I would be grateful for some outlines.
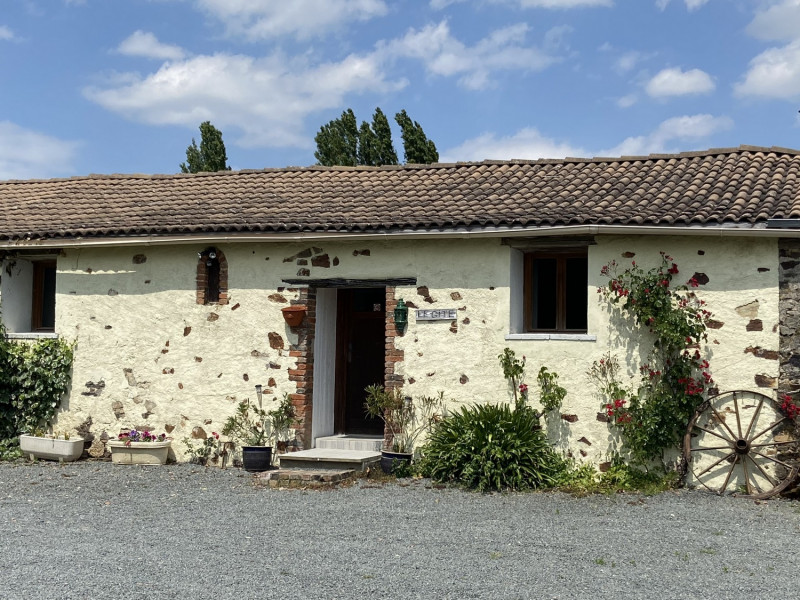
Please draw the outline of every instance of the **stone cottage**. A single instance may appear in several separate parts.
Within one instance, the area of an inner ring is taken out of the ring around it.
[[[338,434],[383,435],[382,425],[364,417],[363,388],[379,381],[414,395],[444,393],[450,404],[508,401],[509,389],[496,359],[506,346],[527,359],[530,380],[542,364],[558,374],[568,393],[553,434],[562,446],[598,462],[609,450],[609,425],[597,418],[602,406],[586,374],[593,360],[622,349],[625,341],[595,290],[606,283],[600,267],[613,259],[653,266],[665,250],[701,285],[696,289],[715,315],[707,351],[720,389],[796,388],[800,371],[793,335],[800,319],[795,298],[800,288],[800,152],[778,148],[740,148],[637,157],[467,163],[371,168],[319,167],[172,175],[95,175],[53,180],[0,182],[1,311],[8,333],[16,339],[58,335],[77,342],[71,388],[59,418],[59,429],[80,428],[115,435],[121,427],[145,427],[181,438],[217,431],[238,402],[262,385],[269,403],[289,393],[297,412],[295,446],[312,449],[318,438]],[[281,309],[295,304],[306,308],[300,324],[288,326]],[[409,309],[407,329],[395,328],[394,311],[400,298]],[[636,356],[627,354],[628,376],[636,375]]]

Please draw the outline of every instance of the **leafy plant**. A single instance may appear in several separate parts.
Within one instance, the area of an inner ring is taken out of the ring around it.
[[[456,482],[479,491],[500,490],[523,490],[553,485],[564,468],[563,460],[555,454],[540,426],[537,413],[528,407],[513,408],[504,404],[464,407],[436,425],[425,448],[421,469],[424,475],[441,482]]]
[[[254,405],[247,398],[238,404],[236,412],[227,419],[222,429],[222,434],[238,440],[243,446],[266,446],[272,439],[272,418],[267,411]]]
[[[131,446],[132,443],[143,442],[162,442],[169,439],[165,433],[157,435],[152,433],[148,430],[144,430],[140,431],[135,429],[131,429],[122,432],[117,436],[120,441],[124,441],[126,446]]]
[[[529,398],[529,390],[528,385],[524,383],[524,376],[526,359],[524,355],[521,360],[517,358],[515,352],[506,347],[498,357],[504,376],[508,381],[513,393],[515,405],[518,408],[526,405]],[[539,388],[539,400],[546,412],[560,409],[567,392],[565,388],[558,385],[558,375],[548,370],[546,366],[542,366],[537,376],[537,380]]]
[[[687,423],[713,383],[708,361],[703,359],[700,350],[701,344],[707,340],[706,327],[711,314],[691,289],[699,284],[691,277],[685,285],[672,286],[673,279],[680,271],[671,257],[662,252],[660,265],[646,271],[632,261],[631,266],[620,272],[615,260],[604,266],[600,273],[609,278],[609,284],[597,290],[614,307],[652,335],[653,344],[646,364],[640,366],[641,380],[636,393],[627,393],[617,379],[618,364],[609,362],[611,356],[604,357],[605,363],[595,363],[589,373],[604,396],[604,406],[614,425],[619,427],[624,443],[635,461],[642,463],[661,457],[665,448],[679,446]]]
[[[562,387],[558,384],[558,374],[548,371],[547,367],[542,366],[537,377],[540,391],[540,402],[546,411],[559,410],[566,395],[566,389]]]
[[[594,466],[588,463],[573,465],[563,473],[557,484],[560,489],[578,496],[597,493],[606,494],[612,494],[622,492],[636,492],[648,495],[659,493],[676,487],[678,482],[675,472],[661,473],[641,470],[627,464],[620,457],[614,457],[607,471],[603,472],[596,471]]]
[[[190,461],[202,465],[207,465],[209,458],[215,458],[220,455],[219,444],[220,435],[216,432],[212,432],[212,434],[204,439],[200,440],[199,446],[195,447],[195,442],[190,438],[184,438],[183,442],[187,447],[187,451],[191,457]]]
[[[10,440],[25,432],[32,431],[37,428],[47,429],[51,426],[62,399],[69,386],[74,346],[61,339],[44,339],[31,343],[10,341],[5,336],[5,329],[0,322],[0,439]]]
[[[424,433],[430,432],[434,424],[441,420],[444,412],[444,393],[440,392],[439,396],[421,396],[416,401],[410,396],[404,396],[399,388],[387,388],[376,384],[366,387],[365,410],[368,416],[381,418],[391,435],[393,452],[411,453],[418,438]]]
[[[284,393],[283,397],[278,407],[268,412],[271,422],[276,441],[288,441],[290,428],[294,422],[296,414],[291,399],[288,394]]]

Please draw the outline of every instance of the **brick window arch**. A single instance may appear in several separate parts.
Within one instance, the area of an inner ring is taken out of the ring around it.
[[[227,261],[223,253],[217,247],[210,247],[198,253],[196,288],[196,298],[197,304],[207,305],[211,304],[226,305],[228,301],[228,268]]]

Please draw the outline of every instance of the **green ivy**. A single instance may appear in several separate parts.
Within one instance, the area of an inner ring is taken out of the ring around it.
[[[9,440],[17,437],[21,433],[51,426],[62,399],[69,387],[74,347],[60,339],[43,339],[31,343],[23,342],[17,343],[6,339],[4,326],[0,322],[0,440]]]

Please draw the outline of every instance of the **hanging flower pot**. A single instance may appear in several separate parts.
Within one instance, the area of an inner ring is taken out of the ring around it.
[[[281,309],[286,323],[291,327],[296,327],[301,323],[306,313],[306,306],[302,305],[292,305]]]

